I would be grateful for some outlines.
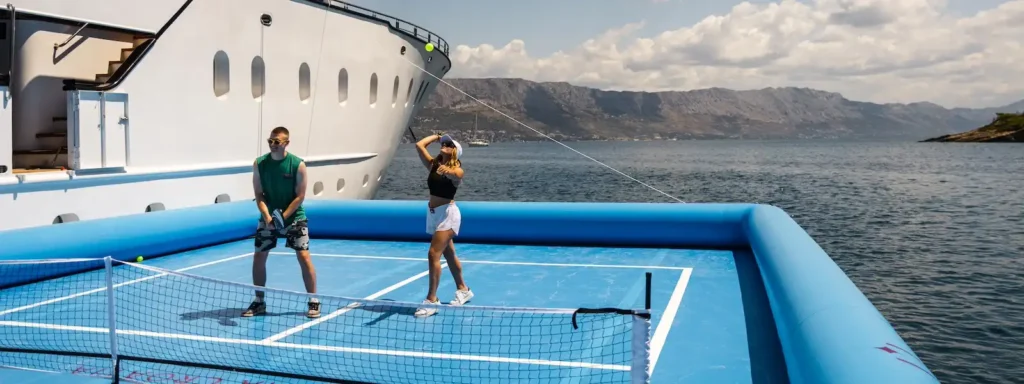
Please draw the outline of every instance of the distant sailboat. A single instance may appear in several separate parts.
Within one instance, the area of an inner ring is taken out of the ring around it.
[[[485,147],[489,146],[489,142],[485,140],[476,138],[469,141],[468,145],[471,147]],[[477,120],[477,114],[474,117],[474,127],[473,129],[474,133],[478,133]]]

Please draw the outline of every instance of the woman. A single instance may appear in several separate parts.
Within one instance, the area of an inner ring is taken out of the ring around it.
[[[430,194],[428,203],[427,232],[433,236],[428,253],[429,271],[429,289],[424,304],[440,304],[436,294],[441,272],[440,258],[443,254],[457,287],[454,300],[449,303],[453,305],[463,305],[474,296],[472,292],[463,282],[461,264],[456,255],[453,237],[458,234],[461,222],[461,214],[454,201],[454,197],[464,175],[460,160],[462,153],[461,145],[447,135],[432,135],[419,141],[415,147],[424,166],[429,169],[427,184]],[[442,148],[436,158],[431,156],[426,147],[434,141],[440,142]],[[419,308],[415,313],[415,317],[427,317],[436,313],[438,308]]]

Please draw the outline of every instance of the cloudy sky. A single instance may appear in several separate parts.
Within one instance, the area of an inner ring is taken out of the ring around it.
[[[355,3],[417,23],[443,36],[452,46],[453,71],[447,77],[515,77],[538,81],[565,81],[578,85],[617,90],[687,90],[714,87],[737,89],[795,86],[838,92],[850,99],[883,103],[929,101],[948,107],[995,107],[1024,99],[1024,0],[705,0],[349,0]]]

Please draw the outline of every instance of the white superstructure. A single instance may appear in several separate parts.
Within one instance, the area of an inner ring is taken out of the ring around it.
[[[273,127],[286,126],[291,132],[290,151],[307,160],[309,179],[308,199],[372,199],[412,118],[438,83],[418,66],[441,78],[450,68],[447,42],[421,27],[343,2],[324,0],[14,0],[0,14],[0,87],[0,230],[13,229],[242,200],[253,200],[251,166],[256,157],[268,151],[266,140]],[[436,47],[431,53],[423,49],[428,41]]]

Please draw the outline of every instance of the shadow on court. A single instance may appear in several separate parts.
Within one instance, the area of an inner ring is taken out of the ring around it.
[[[394,315],[414,316],[416,308],[410,307],[385,305],[382,304],[378,305],[374,305],[362,306],[357,309],[369,312],[381,313],[376,318],[364,324],[364,325],[371,326],[385,320]],[[380,301],[395,301],[390,299],[383,299]]]
[[[213,319],[217,320],[220,325],[229,326],[237,326],[238,324],[235,320],[242,318],[241,315],[246,309],[244,306],[237,308],[228,308],[204,311],[188,312],[181,314],[181,320],[188,320]],[[281,316],[306,316],[306,312],[284,312],[276,313],[269,311],[259,316],[268,316],[272,317]]]

